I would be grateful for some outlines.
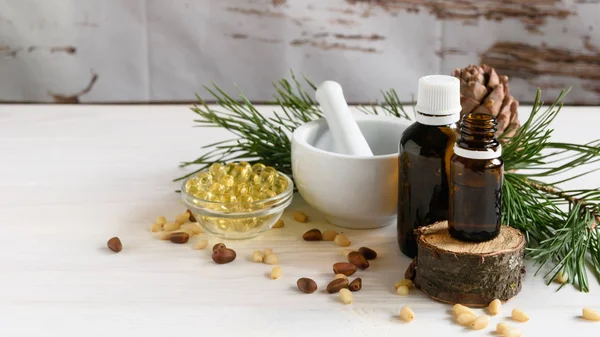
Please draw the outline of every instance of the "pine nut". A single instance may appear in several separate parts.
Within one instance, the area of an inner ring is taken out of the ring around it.
[[[476,317],[470,314],[465,312],[466,313],[462,313],[456,317],[456,319],[457,323],[461,325],[466,326],[470,325],[472,322]]]
[[[600,321],[600,313],[590,308],[583,308],[582,311],[582,315],[585,320],[596,321]]]
[[[522,311],[518,309],[513,309],[512,312],[511,316],[513,320],[521,322],[525,322],[529,320],[529,316],[525,313]]]
[[[341,301],[345,304],[351,304],[353,300],[353,296],[351,291],[345,288],[343,288],[339,290],[339,293]]]
[[[414,320],[414,315],[415,317],[414,311],[410,308],[406,306],[400,310],[400,317],[403,321],[408,322],[410,322]]]
[[[413,281],[408,279],[404,279],[399,281],[394,285],[394,286],[396,290],[401,286],[405,286],[409,288],[410,290],[413,286]]]
[[[190,236],[188,233],[180,231],[181,232],[178,232],[172,233],[170,237],[170,241],[174,243],[181,244],[187,243],[190,237]]]
[[[491,315],[496,315],[500,313],[501,305],[502,304],[500,300],[498,299],[493,299],[495,300],[491,301],[488,307],[488,310]]]
[[[208,240],[201,240],[197,242],[194,249],[201,250],[205,249],[208,245]]]
[[[358,251],[359,252],[368,260],[372,260],[376,258],[377,256],[377,252],[367,247],[360,247]]]
[[[556,278],[556,282],[562,284],[567,283],[569,279],[569,274],[565,271],[561,271],[557,274]]]
[[[255,263],[256,262],[262,263],[264,259],[264,255],[263,252],[257,250],[253,252],[252,259]]]
[[[236,256],[236,252],[234,250],[227,248],[218,248],[220,249],[213,250],[213,253],[212,258],[215,263],[220,264],[224,264],[229,263],[235,260]]]
[[[270,248],[265,248],[263,251],[263,255],[266,256],[272,254],[273,254],[273,250]]]
[[[164,232],[159,232],[158,237],[161,240],[170,240],[170,237],[172,232],[162,231]]]
[[[485,328],[486,328],[490,321],[490,317],[486,315],[482,315],[474,319],[469,325],[473,330],[481,330]]]
[[[350,241],[346,236],[342,234],[338,234],[335,238],[334,240],[335,244],[342,247],[346,247],[350,246],[351,242]]]
[[[344,274],[343,274],[339,273],[341,274],[336,274],[334,277],[334,279],[338,279],[342,278],[347,279],[349,278]]]
[[[160,232],[162,229],[163,225],[158,223],[155,223],[151,225],[151,232]]]
[[[292,217],[295,218],[293,219],[299,222],[304,223],[308,222],[308,215],[303,212],[299,211],[296,211],[292,213]]]
[[[166,231],[173,231],[179,229],[181,225],[175,222],[168,222],[163,225],[163,229]]]
[[[273,228],[283,228],[284,226],[284,221],[280,219],[273,225],[272,229]]]
[[[360,278],[356,278],[348,285],[348,289],[353,292],[354,292],[358,291],[362,289],[362,279]]]
[[[452,309],[456,316],[457,315],[458,315],[465,312],[470,314],[476,317],[477,315],[473,310],[463,305],[459,304],[455,304]]]
[[[321,241],[322,239],[322,234],[320,230],[318,229],[311,229],[303,234],[303,236],[302,236],[305,241]]]
[[[281,267],[277,266],[278,267],[274,267],[271,272],[271,279],[274,280],[275,280],[281,277],[282,275],[282,271]]]
[[[189,230],[192,236],[193,235],[197,235],[203,232],[202,231],[201,226],[196,223],[186,223],[180,227],[183,229],[188,230]]]
[[[349,282],[348,279],[338,278],[340,279],[335,279],[328,284],[326,288],[326,291],[330,294],[339,292],[339,290],[343,288],[347,288],[349,286]]]
[[[309,278],[301,278],[297,280],[297,286],[302,292],[307,293],[314,293],[317,289],[318,287],[315,281]]]
[[[107,241],[107,247],[112,251],[117,253],[121,251],[123,247],[121,242],[119,238],[117,237],[113,237]]]
[[[335,237],[339,234],[334,230],[327,230],[322,233],[322,240],[325,241],[334,241]]]
[[[347,260],[358,268],[362,270],[363,270],[367,269],[370,265],[368,261],[366,259],[361,253],[355,251],[350,253],[349,253],[347,257]]]
[[[341,252],[342,255],[347,258],[350,253],[354,251],[351,249],[342,249]]]
[[[501,322],[497,324],[496,330],[499,334],[504,335],[505,331],[512,328],[508,323],[504,322]]]
[[[522,332],[516,328],[508,327],[510,328],[505,329],[503,335],[505,337],[520,337],[522,336]]]
[[[162,225],[164,225],[167,221],[165,217],[164,216],[160,216],[156,218],[155,223]]]
[[[272,265],[280,263],[278,257],[274,254],[269,254],[271,255],[266,255],[263,260],[264,263],[267,264]]]
[[[190,214],[186,212],[181,214],[180,214],[176,216],[175,222],[181,225],[185,223],[189,220],[190,216]]]
[[[407,296],[409,293],[409,288],[406,286],[399,286],[396,291],[398,295],[403,296]]]

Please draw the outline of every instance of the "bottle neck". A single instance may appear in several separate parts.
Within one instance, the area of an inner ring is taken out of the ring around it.
[[[416,121],[422,124],[426,125],[435,126],[439,126],[450,125],[459,121],[460,119],[460,112],[442,115],[434,115],[423,113],[415,110]]]
[[[461,121],[460,130],[460,137],[457,141],[454,148],[455,154],[465,158],[478,159],[493,159],[501,156],[501,145],[495,137],[497,122],[493,116],[482,113],[471,113],[464,116]]]

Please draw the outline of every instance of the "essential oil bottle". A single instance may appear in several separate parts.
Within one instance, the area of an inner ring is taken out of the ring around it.
[[[481,113],[472,113],[464,116],[461,122],[460,137],[455,145],[450,167],[450,197],[449,232],[454,238],[465,241],[472,241],[479,242],[493,239],[499,234],[501,222],[502,190],[503,178],[503,161],[501,155],[501,144],[494,138],[497,123],[495,118],[487,114]]]
[[[456,77],[441,75],[432,75],[419,78],[416,112],[416,122],[406,129],[401,138],[399,146],[399,157],[398,222],[397,233],[400,250],[407,256],[414,257],[417,253],[416,239],[414,235],[414,229],[439,221],[448,219],[449,201],[449,192],[448,177],[450,161],[453,154],[453,147],[457,138],[456,124],[459,120],[461,108],[460,99],[460,82]]]

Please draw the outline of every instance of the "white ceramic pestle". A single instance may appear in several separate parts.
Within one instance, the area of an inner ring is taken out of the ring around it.
[[[369,146],[351,113],[344,97],[342,87],[337,82],[331,81],[325,81],[316,89],[316,100],[320,105],[334,140],[334,150],[339,153],[356,156],[374,156]]]

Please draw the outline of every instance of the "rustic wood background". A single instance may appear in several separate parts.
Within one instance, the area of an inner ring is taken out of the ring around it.
[[[272,82],[289,75],[290,69],[317,82],[328,79],[339,81],[344,86],[347,99],[352,102],[368,102],[378,98],[381,89],[395,88],[404,101],[412,101],[419,76],[435,73],[449,74],[453,68],[481,62],[489,64],[510,77],[512,95],[523,102],[531,102],[537,87],[542,88],[547,101],[552,99],[561,88],[574,87],[567,100],[571,104],[600,105],[600,0],[270,0],[0,0],[0,102],[193,102],[195,93],[203,94],[202,85],[213,81],[232,93],[236,84],[252,101],[269,101],[272,96]]]

